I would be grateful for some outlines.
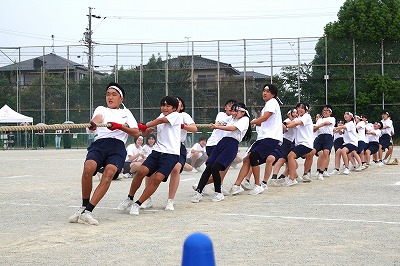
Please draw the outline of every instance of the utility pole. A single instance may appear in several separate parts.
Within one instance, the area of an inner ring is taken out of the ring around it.
[[[92,28],[92,22],[91,24],[92,17],[97,19],[101,18],[100,16],[92,15],[92,9],[95,9],[90,7],[89,6],[88,23],[88,28],[87,26],[86,31],[84,34],[84,40],[88,49],[88,62],[89,82],[89,88],[90,100],[89,107],[90,117],[92,116],[93,112],[93,75],[93,48],[92,33],[93,35]]]

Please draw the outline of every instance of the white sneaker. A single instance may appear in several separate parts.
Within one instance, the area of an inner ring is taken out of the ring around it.
[[[232,195],[236,195],[244,191],[244,190],[241,186],[235,185],[233,185],[230,192],[231,192]]]
[[[269,184],[271,186],[274,186],[271,184],[274,184],[276,180],[277,179],[271,179],[266,182],[268,183],[261,182],[261,186],[264,190],[268,189]]]
[[[347,175],[351,173],[350,172],[349,168],[345,168],[343,172],[343,174]]]
[[[383,162],[382,163],[386,165],[388,162],[388,161],[389,160],[385,159],[381,161]]]
[[[217,191],[214,195],[214,197],[212,199],[213,202],[219,202],[223,200],[224,199],[224,195],[223,193],[219,193]]]
[[[122,202],[118,205],[117,210],[121,211],[122,212],[128,211],[131,207],[133,203],[133,199],[132,201],[129,197],[127,198]]]
[[[335,169],[329,174],[332,175],[336,175],[340,174],[340,171],[336,169]]]
[[[190,171],[193,173],[198,173],[199,171],[194,168]]]
[[[221,186],[221,192],[222,192],[224,196],[229,196],[230,194],[228,190],[222,185]]]
[[[71,217],[70,215],[69,222],[72,223],[78,223],[79,216],[80,216],[85,209],[84,205],[83,207],[82,205],[77,212],[75,212]]]
[[[363,170],[362,166],[359,166],[355,169],[353,170],[359,172]]]
[[[143,202],[139,208],[142,209],[147,209],[153,207],[152,201],[150,196],[148,199]]]
[[[298,176],[296,179],[297,182],[303,182],[304,181],[302,177]]]
[[[203,195],[202,197],[202,194],[196,191],[194,196],[191,198],[191,202],[194,203],[199,203],[202,199]]]
[[[384,163],[383,162],[379,162],[378,161],[377,166],[380,167],[384,166]]]
[[[326,171],[323,172],[323,177],[330,177],[330,174]]]
[[[202,193],[204,195],[208,195],[206,188],[207,186],[203,188]],[[197,191],[197,184],[193,184],[192,187],[193,190],[196,191]]]
[[[92,225],[99,225],[99,222],[95,219],[92,217],[92,213],[89,211],[85,211],[80,215],[78,219],[78,223],[84,223]]]
[[[306,173],[308,174],[304,174],[302,177],[302,179],[304,183],[308,183],[311,182],[310,173]]]
[[[285,182],[281,184],[283,185],[281,186],[285,186],[288,187],[293,186],[298,184],[298,181],[296,179],[292,180],[291,179],[287,177],[286,179],[285,177]]]
[[[246,179],[244,179],[241,184],[241,187],[245,190],[251,190],[252,188],[250,182]]]
[[[122,175],[124,178],[130,178],[132,175],[130,173],[126,173]]]
[[[254,185],[254,187],[251,191],[250,189],[249,195],[257,195],[263,192],[264,190],[264,188],[260,185]]]
[[[139,205],[137,203],[133,203],[132,205],[129,213],[132,215],[139,215]]]
[[[168,199],[166,205],[165,210],[168,211],[174,211],[173,199],[172,201],[172,199]]]
[[[324,179],[323,174],[321,173],[319,173],[317,177],[317,180],[323,181]]]

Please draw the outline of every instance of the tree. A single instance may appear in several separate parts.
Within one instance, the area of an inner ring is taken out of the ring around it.
[[[312,63],[312,76],[316,84],[324,84],[325,66],[325,47],[328,47],[328,101],[339,113],[352,110],[351,105],[356,105],[357,113],[367,113],[374,110],[376,119],[381,117],[377,109],[381,109],[382,97],[385,90],[390,92],[390,99],[386,102],[392,104],[399,103],[400,88],[395,81],[399,79],[400,65],[400,52],[398,48],[400,36],[400,0],[347,0],[339,10],[337,21],[329,23],[325,26],[325,36],[319,40],[315,48],[316,55]],[[356,62],[355,68],[356,88],[354,84],[353,57]],[[356,102],[352,101],[356,92]],[[318,97],[319,92],[311,96]],[[353,56],[353,47],[355,52]]]

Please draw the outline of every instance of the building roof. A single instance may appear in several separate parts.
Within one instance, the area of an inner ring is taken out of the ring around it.
[[[252,77],[256,79],[269,79],[270,77],[271,76],[267,75],[253,71],[246,71],[246,77]],[[240,72],[240,76],[244,77],[244,72]]]
[[[24,61],[1,67],[0,66],[0,71],[15,71],[19,65],[20,71],[39,71],[43,63],[44,58],[44,68],[47,70],[65,70],[68,65],[70,69],[80,68],[87,70],[83,65],[72,61],[59,56],[53,53],[48,54]]]
[[[217,69],[218,63],[218,61],[202,57],[201,55],[194,55],[193,58],[193,65],[194,69],[204,69],[202,70],[211,69]],[[169,66],[171,68],[191,68],[192,62],[192,57],[193,56],[190,55],[186,56],[180,56],[168,60]],[[239,75],[240,73],[241,72],[232,67],[232,65],[227,63],[219,62],[219,65],[220,69],[223,69],[228,72],[231,72],[232,75]]]

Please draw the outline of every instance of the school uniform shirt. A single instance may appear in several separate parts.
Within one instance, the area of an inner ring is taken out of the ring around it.
[[[338,131],[340,132],[334,132],[333,136],[334,142],[336,139],[343,138],[343,130]]]
[[[154,144],[153,146],[148,146],[150,145],[146,144],[143,146],[144,156],[147,157],[150,155],[154,148]]]
[[[264,107],[261,112],[261,116],[267,112],[269,112],[273,114],[265,121],[261,123],[259,132],[258,132],[257,136],[257,140],[268,138],[277,140],[281,142],[283,141],[282,123],[282,119],[281,112],[279,104],[275,98],[272,98],[266,102]]]
[[[387,134],[391,135],[391,132],[394,132],[394,129],[392,120],[388,118],[389,119],[384,120],[383,118],[381,121],[383,125],[383,127],[387,126],[387,128],[380,130],[382,131],[382,135]]]
[[[205,145],[203,148],[200,144],[201,143],[196,143],[192,146],[191,150],[194,150],[199,151],[199,158],[205,154],[206,153],[206,149]],[[191,151],[190,151],[187,156],[187,158],[191,158],[193,154],[192,153]]]
[[[327,121],[331,122],[330,123],[329,125],[323,126],[318,129],[318,135],[323,134],[329,134],[333,136],[333,129],[336,122],[336,119],[333,117],[325,117],[318,119],[318,120],[316,124],[317,126]]]
[[[305,113],[303,116],[295,118],[294,121],[298,121],[298,120],[302,121],[302,125],[298,125],[296,128],[295,133],[295,146],[302,145],[309,148],[313,149],[313,140],[314,142],[313,133],[313,124],[312,119],[309,113]]]
[[[168,123],[157,124],[157,140],[153,150],[161,153],[165,153],[177,155],[180,155],[181,139],[181,125],[183,122],[183,118],[181,114],[177,112],[173,112],[165,116],[160,114],[159,118],[164,117],[170,122]]]
[[[283,133],[283,138],[284,138],[290,141],[291,142],[293,142],[295,138],[295,135],[296,127],[292,128],[287,128],[286,132]],[[283,121],[286,122],[291,122],[292,120],[288,118],[287,118]]]
[[[230,131],[224,131],[224,136],[222,137],[230,137],[235,139],[239,142],[241,142],[247,131],[249,126],[249,117],[245,116],[239,119],[235,119],[231,116],[229,116],[223,121],[222,121],[226,126],[230,126],[231,125],[235,126],[238,130]]]
[[[365,131],[366,125],[364,121],[361,121],[356,124],[358,140],[361,141],[365,142],[366,144],[366,136]]]
[[[187,113],[186,112],[182,112],[180,113],[183,119],[183,124],[188,125],[194,124],[195,123],[191,116]],[[181,142],[184,142],[186,140],[187,136],[187,130],[183,129],[181,129]]]
[[[127,155],[125,161],[126,162],[130,162],[129,155],[130,156],[133,156],[141,152],[142,152],[143,148],[142,146],[137,147],[136,144],[132,143],[133,144],[128,145],[126,149],[127,153]],[[144,158],[142,156],[138,156],[137,158],[132,161],[131,162],[136,162],[137,161]]]
[[[114,122],[122,124],[127,124],[131,128],[138,128],[137,122],[130,110],[125,108],[123,109],[111,109],[107,107],[102,106],[98,106],[95,110],[93,114],[93,119],[96,115],[101,114],[103,119],[100,123],[105,124],[109,122]],[[126,143],[128,138],[128,134],[121,130],[110,130],[105,127],[98,127],[96,131],[98,135],[95,138],[95,140],[105,138],[113,138],[118,139]]]
[[[381,135],[381,130],[379,129],[376,130],[372,129],[368,131],[373,133],[375,134],[368,134],[366,135],[367,143],[371,142],[375,142],[379,143],[379,138]]]
[[[365,127],[365,131],[368,132],[374,130],[374,127],[372,123],[369,123],[367,122]],[[369,136],[370,135],[366,134],[365,143],[368,143],[369,141]]]
[[[357,147],[358,147],[358,138],[357,136],[355,123],[352,121],[345,123],[346,130],[344,130],[343,136],[344,144],[351,144]]]
[[[213,146],[217,145],[219,141],[223,138],[225,131],[223,130],[218,129],[214,129],[212,132],[211,136],[209,137],[207,141],[206,146]],[[219,123],[223,124],[224,123],[223,121],[228,117],[230,117],[224,112],[219,112],[216,117],[215,122],[215,123]]]

